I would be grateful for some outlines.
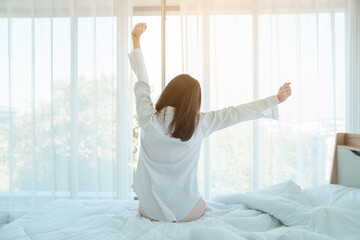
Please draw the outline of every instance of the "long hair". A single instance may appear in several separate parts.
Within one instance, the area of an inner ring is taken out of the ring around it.
[[[201,89],[200,85],[198,81],[187,74],[181,74],[172,79],[165,88],[156,104],[155,110],[156,109],[158,114],[164,107],[170,106],[175,108],[173,119],[169,126],[169,132],[172,137],[181,139],[181,141],[188,141],[192,136],[198,124],[199,120],[199,115],[201,103]]]

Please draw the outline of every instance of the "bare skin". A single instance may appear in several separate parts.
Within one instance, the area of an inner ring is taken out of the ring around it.
[[[277,96],[279,100],[279,104],[280,103],[284,102],[287,98],[291,96],[291,89],[290,85],[291,83],[289,82],[284,84],[282,85],[284,86],[281,86],[278,92]]]
[[[137,23],[133,29],[132,34],[133,45],[134,49],[141,48],[140,43],[140,39],[141,35],[145,32],[146,28],[147,28],[146,23]]]

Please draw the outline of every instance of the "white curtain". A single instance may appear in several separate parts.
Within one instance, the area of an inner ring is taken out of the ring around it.
[[[77,199],[132,199],[132,124],[133,120],[132,107],[132,86],[129,76],[127,55],[128,51],[130,18],[132,11],[129,0],[38,0],[32,1],[13,0],[0,2],[0,199],[0,222],[10,221],[24,212],[38,207],[51,200],[64,198]]]
[[[275,0],[252,0],[225,1],[215,0],[206,1],[181,0],[181,26],[183,71],[194,75],[202,84],[204,111],[240,104],[275,94],[280,86],[286,82],[291,82],[293,93],[288,101],[280,105],[280,121],[264,120],[243,123],[214,134],[205,142],[200,167],[200,184],[207,199],[214,193],[233,191],[250,191],[292,178],[303,187],[327,183],[329,179],[335,133],[345,131],[345,62],[347,1],[295,0],[291,1]]]
[[[356,133],[360,133],[360,1],[356,0],[348,0],[347,33],[346,32],[347,39],[347,51],[348,55],[347,58],[348,62],[347,67],[347,85],[348,101],[346,105],[347,107],[347,120],[351,123],[347,127],[348,132]]]

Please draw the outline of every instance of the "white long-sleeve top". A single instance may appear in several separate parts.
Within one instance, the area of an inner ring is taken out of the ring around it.
[[[273,96],[253,102],[237,106],[233,106],[219,110],[204,113],[200,113],[199,123],[192,137],[188,141],[183,142],[179,139],[171,137],[169,133],[169,126],[173,118],[174,108],[169,106],[157,115],[150,96],[150,88],[148,84],[148,77],[141,49],[137,48],[128,54],[131,66],[136,75],[138,80],[135,84],[134,88],[136,99],[137,116],[139,124],[141,128],[141,138],[139,158],[137,169],[132,187],[137,195],[144,212],[150,217],[158,220],[171,222],[176,221],[180,221],[185,218],[192,209],[196,203],[201,197],[198,187],[198,181],[197,177],[198,169],[198,162],[202,140],[214,132],[233,125],[243,121],[257,119],[262,117],[278,119],[278,111],[277,106],[279,102],[277,96]]]

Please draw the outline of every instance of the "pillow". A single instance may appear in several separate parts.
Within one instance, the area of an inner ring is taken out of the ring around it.
[[[348,209],[360,211],[360,189],[358,188],[344,187],[346,186],[332,184],[323,185],[309,188],[303,191],[305,195],[308,200],[314,207],[321,206],[329,206]]]

